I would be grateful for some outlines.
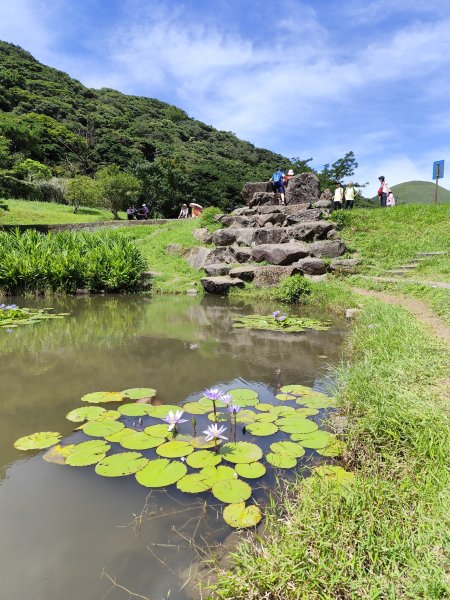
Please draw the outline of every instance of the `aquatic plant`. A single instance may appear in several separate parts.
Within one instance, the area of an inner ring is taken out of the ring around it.
[[[162,419],[165,421],[169,424],[168,431],[172,431],[177,434],[177,425],[188,421],[187,419],[182,419],[183,411],[177,411],[174,413],[173,411],[169,411],[168,415]]]
[[[290,317],[276,309],[272,314],[267,316],[255,314],[233,319],[233,327],[240,328],[260,330],[281,331],[288,333],[296,333],[305,331],[306,329],[321,330],[326,330],[330,328],[330,323],[307,318],[295,317]]]
[[[15,304],[5,305],[7,304],[0,304],[0,328],[8,329],[8,331],[20,325],[28,325],[40,322],[40,321],[50,319],[61,319],[69,313],[62,313],[56,314],[50,313],[51,308],[34,309],[30,308],[20,308]]]

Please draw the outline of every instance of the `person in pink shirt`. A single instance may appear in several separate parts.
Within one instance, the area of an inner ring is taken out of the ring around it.
[[[387,198],[390,192],[390,189],[388,184],[384,176],[380,176],[379,178],[380,186],[378,190],[378,195],[380,198],[381,207],[386,207],[387,205]]]

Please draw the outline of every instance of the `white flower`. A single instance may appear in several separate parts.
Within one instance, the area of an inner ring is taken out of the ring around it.
[[[226,431],[226,427],[224,426],[219,427],[217,424],[213,424],[209,426],[208,426],[207,430],[203,431],[206,437],[205,440],[207,442],[214,439],[220,439],[226,440],[229,439],[222,434]]]
[[[169,411],[168,415],[162,419],[169,424],[168,432],[175,428],[177,424],[185,422],[187,422],[187,419],[181,419],[182,414],[183,416],[183,411],[180,410],[175,413],[173,411]]]

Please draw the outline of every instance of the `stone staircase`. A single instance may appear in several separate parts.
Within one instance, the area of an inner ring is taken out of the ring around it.
[[[304,173],[291,179],[286,194],[286,205],[280,205],[274,193],[266,191],[266,183],[247,183],[241,193],[248,206],[237,209],[230,214],[218,215],[217,219],[224,227],[213,234],[212,241],[216,248],[203,253],[203,267],[207,276],[200,281],[208,293],[226,294],[231,287],[241,287],[248,281],[259,287],[276,286],[286,277],[296,274],[302,274],[309,277],[322,277],[329,271],[355,272],[357,261],[353,259],[338,259],[347,250],[333,223],[328,220],[331,203],[327,198],[319,198],[319,183],[314,174]]]

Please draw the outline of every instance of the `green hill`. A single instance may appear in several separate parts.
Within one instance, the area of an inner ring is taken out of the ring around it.
[[[392,190],[398,204],[430,204],[434,203],[435,189],[435,183],[424,181],[410,181],[392,186]],[[438,194],[438,203],[450,203],[450,191],[439,185]],[[373,200],[378,200],[378,198],[374,196]]]
[[[20,47],[0,41],[0,197],[31,197],[32,193],[29,182],[17,166],[28,158],[50,167],[53,176],[64,178],[79,174],[92,175],[101,167],[113,163],[133,172],[143,183],[142,200],[161,203],[161,196],[166,197],[160,211],[171,214],[178,208],[180,199],[195,199],[204,205],[215,204],[224,209],[232,208],[245,181],[267,179],[279,162],[287,167],[290,161],[284,157],[241,140],[231,132],[220,131],[190,117],[178,107],[150,98],[126,95],[111,89],[90,89],[61,71],[43,65]],[[154,181],[163,181],[157,192]],[[174,193],[167,195],[160,192],[168,188]]]

